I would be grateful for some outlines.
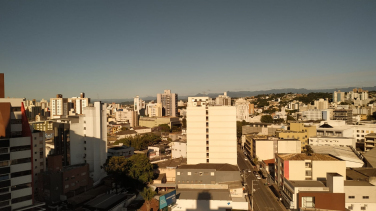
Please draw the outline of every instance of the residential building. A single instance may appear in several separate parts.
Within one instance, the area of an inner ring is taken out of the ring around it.
[[[350,109],[335,109],[337,110],[333,110],[333,120],[345,120],[346,124],[351,125],[353,123],[353,119],[352,110]]]
[[[227,163],[235,165],[237,164],[236,133],[236,108],[231,106],[207,106],[206,104],[209,100],[209,98],[203,99],[204,98],[196,99],[193,97],[189,97],[188,100],[189,104],[187,108],[187,160],[188,164],[209,163]]]
[[[166,124],[170,126],[170,128],[173,126],[180,126],[181,124],[178,117],[140,117],[139,122],[139,126],[141,126],[151,128],[156,127],[162,124]]]
[[[314,121],[321,120],[323,119],[322,112],[321,110],[315,109],[310,109],[306,111],[303,111],[302,114],[302,120],[305,121],[312,120]]]
[[[176,170],[178,166],[187,164],[187,160],[188,159],[184,158],[179,157],[181,158],[170,159],[163,161],[159,162],[155,162],[155,165],[159,168],[155,169],[154,168],[154,173],[159,174],[165,174],[166,176],[166,181],[167,183],[171,182],[171,186],[169,187],[173,187],[176,188],[176,182],[175,184],[176,176]]]
[[[307,128],[302,131],[280,131],[276,131],[276,137],[280,138],[281,139],[297,139],[301,141],[301,151],[304,151],[305,147],[305,146],[309,144],[309,137],[315,133],[312,132],[316,129],[313,127],[305,127]]]
[[[376,144],[376,133],[370,133],[364,136],[365,140],[363,142],[359,142],[363,145],[362,149],[365,151],[363,152],[367,152],[375,148]]]
[[[320,181],[313,181],[291,180],[284,179],[282,190],[282,202],[288,209],[293,211],[304,210],[328,210],[345,211],[345,204],[344,181],[344,177],[336,173],[326,173],[326,184]]]
[[[224,106],[231,106],[231,97],[230,97],[227,95],[227,91],[226,93],[225,91],[223,95],[219,95],[215,100],[215,105]]]
[[[351,211],[373,210],[376,210],[376,186],[365,181],[364,181],[345,180],[347,181],[344,181],[344,187],[346,208]]]
[[[138,114],[137,112],[130,109],[124,108],[120,109],[116,109],[115,116],[116,122],[119,123],[130,123],[131,128],[132,127],[135,127],[139,125],[138,120]]]
[[[341,92],[339,89],[338,91],[334,91],[333,96],[333,102],[336,103],[344,102],[346,100],[345,97],[345,92]]]
[[[89,176],[89,164],[85,163],[67,166],[62,166],[61,163],[62,158],[61,155],[51,155],[47,157],[48,161],[48,170],[39,174],[40,179],[38,181],[38,199],[47,203],[50,209],[62,202],[62,201],[84,192],[93,186],[93,180]]]
[[[133,137],[137,135],[137,132],[133,130],[123,130],[125,131],[121,131],[117,133],[116,134],[116,140],[125,139],[123,138]]]
[[[259,161],[263,160],[267,160],[275,158],[275,153],[301,153],[301,144],[300,140],[296,139],[278,139],[278,138],[259,135],[255,135],[249,134],[251,135],[245,135],[246,139],[244,147],[245,151],[252,159],[257,157]]]
[[[309,138],[309,145],[326,146],[342,146],[342,147],[346,146],[350,146],[354,148],[355,150],[356,146],[356,139],[352,137],[342,137],[324,136],[315,136]]]
[[[123,146],[114,146],[116,147],[112,147],[108,148],[107,155],[108,158],[110,158],[114,156],[122,156],[126,158],[127,158],[133,155],[134,153],[134,149],[133,147]]]
[[[160,103],[149,102],[146,106],[145,115],[151,117],[162,117],[162,104]]]
[[[37,185],[38,181],[39,173],[46,171],[46,143],[45,132],[43,131],[35,131],[35,129],[32,133],[33,154],[33,160],[34,158],[33,165],[33,172],[34,192],[37,193]]]
[[[34,166],[36,166],[37,171],[41,169],[40,164],[36,162],[40,161],[39,154],[39,148],[34,149],[34,144],[33,137],[37,137],[39,134],[37,133],[33,135],[28,122],[24,105],[23,104],[24,100],[19,98],[0,98],[0,182],[0,210],[13,210],[33,207],[38,205],[34,200],[35,181],[33,178],[36,171]],[[4,83],[2,80],[3,75],[0,73],[0,86]],[[37,147],[40,147],[38,137],[36,140]],[[4,86],[0,88],[0,92],[4,90]],[[34,151],[38,153],[34,156]]]
[[[89,106],[90,102],[90,98],[85,98],[85,93],[81,92],[83,93],[80,93],[80,97],[78,97],[68,98],[68,102],[73,104],[72,109],[74,114],[83,114],[83,108],[87,106]]]
[[[349,100],[353,100],[351,101],[359,99],[360,100],[367,100],[368,98],[368,91],[366,90],[361,89],[363,88],[354,88],[353,91],[348,92],[346,97],[348,101]]]
[[[362,167],[364,168],[347,168],[346,171],[346,176],[348,180],[361,181],[365,181],[370,183],[374,185],[376,185],[376,168]]]
[[[179,197],[176,202],[178,208],[174,208],[171,210],[182,210],[186,211],[191,210],[224,210],[228,209],[237,210],[248,210],[248,203],[245,198],[238,167],[236,165],[224,164],[211,164],[203,163],[205,164],[189,165],[181,165],[176,168],[176,175],[177,193]]]
[[[329,109],[328,108],[328,99],[324,99],[320,98],[322,99],[316,100],[314,101],[314,105],[316,109],[321,110]]]
[[[145,101],[144,101],[138,96],[137,95],[134,99],[134,111],[138,113],[138,115],[144,116],[145,114],[145,110],[146,106]]]
[[[102,167],[107,158],[107,128],[106,113],[107,103],[94,102],[94,105],[83,108],[83,115],[71,117],[70,134],[70,151],[71,165],[75,165],[84,163],[88,163],[90,168],[90,177],[96,182],[107,175]]]
[[[335,157],[330,155],[313,153],[310,155],[303,153],[298,153],[296,154],[276,154],[276,181],[279,186],[282,186],[284,179],[291,180],[319,180],[326,177],[326,173],[337,173],[346,176],[346,161],[341,160]]]
[[[281,130],[284,127],[280,125],[276,125],[269,123],[254,122],[247,125],[242,126],[242,134],[244,135],[253,133],[257,133],[260,135],[262,135],[275,136],[277,131]]]
[[[244,98],[240,98],[235,101],[236,113],[236,120],[239,121],[248,121],[248,120],[250,113],[250,103],[246,100]]]
[[[177,107],[178,99],[178,94],[174,93],[171,93],[171,90],[164,90],[164,93],[162,94],[157,94],[157,103],[158,103],[162,104],[162,116],[168,116],[175,117],[177,116],[177,112],[178,106]]]
[[[181,99],[178,103],[178,107],[185,107],[186,105],[186,103],[182,100]]]
[[[171,148],[172,154],[172,158],[187,158],[187,141],[185,140],[181,140],[177,141],[170,142],[172,143]]]
[[[50,98],[50,108],[51,112],[50,115],[51,119],[67,118],[69,109],[68,106],[68,98],[63,98],[63,95],[61,94],[57,94],[56,98]]]

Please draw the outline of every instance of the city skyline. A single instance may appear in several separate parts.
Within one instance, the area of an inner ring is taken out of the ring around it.
[[[164,3],[149,1],[115,1],[108,3],[98,1],[58,2],[41,2],[1,1],[0,6],[0,18],[5,21],[0,22],[1,33],[0,66],[6,77],[5,89],[8,97],[22,97],[40,99],[53,97],[59,93],[71,97],[83,92],[92,98],[113,99],[153,96],[165,89],[170,89],[181,96],[187,96],[199,93],[219,93],[225,91],[247,91],[286,88],[325,88],[373,86],[376,80],[376,45],[374,41],[376,30],[372,26],[376,25],[375,2],[357,2],[321,1],[309,2],[295,1],[287,3],[275,2],[238,1],[237,4],[227,1],[177,1]]]

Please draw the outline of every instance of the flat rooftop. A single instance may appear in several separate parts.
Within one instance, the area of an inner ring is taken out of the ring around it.
[[[132,195],[122,194],[103,194],[86,203],[84,206],[87,207],[93,208],[97,210],[108,210],[122,201],[128,198],[132,197]]]
[[[180,169],[214,169],[217,171],[239,171],[239,170],[238,166],[229,164],[218,164],[202,163],[204,164],[186,165],[182,165],[177,168]]]
[[[231,197],[230,193],[228,189],[177,189],[177,199],[197,200],[223,200],[230,201]]]
[[[347,180],[345,181],[344,182],[344,186],[375,186],[366,181],[361,181],[351,180]]]
[[[338,159],[330,155],[326,154],[324,154],[312,153],[311,156],[306,155],[308,154],[302,153],[297,153],[295,154],[277,154],[281,159],[286,160],[310,160],[327,161],[340,161],[340,159]]]
[[[289,180],[289,182],[292,186],[297,187],[326,187],[322,182],[318,181],[310,181],[294,180]]]
[[[159,168],[175,168],[180,165],[184,165],[187,164],[187,159],[185,158],[178,158],[174,159],[170,159],[166,161],[155,163],[158,167]]]

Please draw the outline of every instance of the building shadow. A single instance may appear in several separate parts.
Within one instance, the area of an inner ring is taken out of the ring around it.
[[[219,207],[216,209],[211,209],[211,201],[214,200],[215,200],[210,192],[205,190],[201,192],[200,192],[197,194],[196,205],[194,209],[185,209],[188,211],[208,211],[221,210],[225,211],[227,210],[231,210],[231,208],[229,207]],[[179,194],[178,193],[177,198],[179,198]]]

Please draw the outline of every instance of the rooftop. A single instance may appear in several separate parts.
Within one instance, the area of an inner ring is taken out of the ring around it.
[[[124,135],[137,134],[137,132],[133,130],[124,130],[126,131],[121,131],[115,134],[118,135]]]
[[[228,189],[177,189],[177,199],[200,200],[224,200],[228,201],[232,199],[231,198],[230,193]]]
[[[166,161],[155,163],[158,167],[159,168],[175,168],[180,165],[184,165],[187,164],[187,159],[185,158],[178,158],[174,159],[170,159]]]
[[[322,182],[318,181],[312,181],[296,180],[289,180],[288,182],[294,187],[326,187]]]
[[[308,154],[302,153],[298,153],[294,154],[277,154],[277,156],[284,160],[310,160],[327,161],[340,161],[340,159],[338,159],[332,156],[327,154],[322,154],[314,153],[313,152],[311,156],[306,155]]]
[[[202,163],[204,164],[186,165],[182,165],[177,168],[180,169],[214,169],[217,171],[239,171],[239,170],[238,166],[229,164],[218,164]]]
[[[342,160],[349,161],[363,165],[364,163],[363,161],[359,159],[357,155],[352,151],[350,147],[332,146],[320,146],[312,145],[311,147],[314,152],[316,153],[325,154],[329,154],[338,158]]]
[[[374,148],[365,153],[363,155],[365,159],[372,167],[376,167],[376,148]]]
[[[344,182],[344,186],[375,186],[366,181],[361,181],[351,180],[347,180],[345,181]]]

